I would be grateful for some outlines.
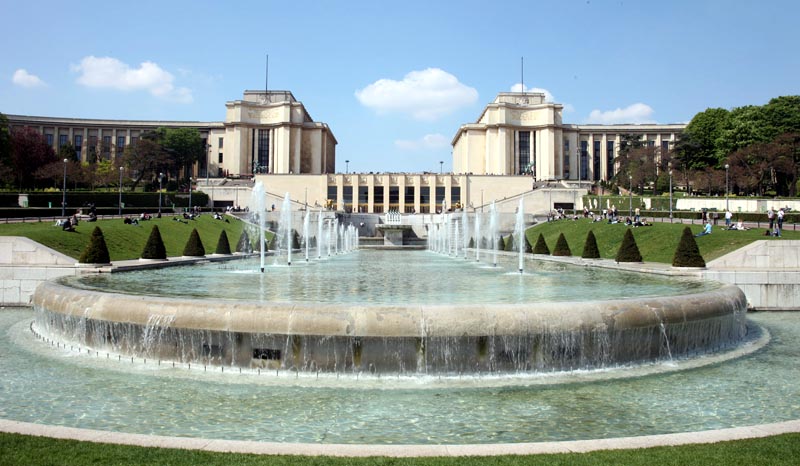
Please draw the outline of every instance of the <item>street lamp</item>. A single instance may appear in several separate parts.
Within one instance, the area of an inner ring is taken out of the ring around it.
[[[344,161],[346,162],[346,174],[349,174],[349,160]]]
[[[193,178],[189,177],[189,187],[188,185],[189,193],[189,206],[188,204],[189,212],[193,211],[192,210],[192,179]]]
[[[726,200],[726,212],[729,211],[729,168],[730,168],[729,164],[725,164],[726,176],[726,194],[725,192]]]
[[[161,218],[162,208],[162,184],[164,175],[163,173],[159,173],[158,177],[159,187],[159,197],[158,214],[158,218]]]
[[[64,165],[63,174],[62,200],[62,211],[61,216],[63,217],[65,216],[66,198],[66,183],[67,165],[68,159],[64,158],[63,161]]]
[[[443,161],[439,161],[440,165],[440,176],[443,172]]]
[[[206,190],[210,190],[209,182],[210,162],[210,154],[211,144],[207,144],[207,148],[208,148],[207,152],[206,171]],[[211,191],[211,202],[212,212],[213,210],[213,191]]]
[[[669,176],[669,215],[670,221],[672,224],[673,214],[673,186],[672,184],[673,180],[672,175],[673,177],[673,172],[671,164],[668,164],[669,172],[668,170]]]
[[[120,166],[119,169],[119,199],[118,204],[119,202],[118,211],[118,215],[122,216],[122,178],[124,170],[124,166]]]
[[[629,217],[632,217],[632,211],[633,213],[632,206],[632,175],[629,175]]]

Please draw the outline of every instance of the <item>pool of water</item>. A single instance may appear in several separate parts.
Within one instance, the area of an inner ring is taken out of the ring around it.
[[[361,251],[307,263],[296,258],[292,265],[270,265],[262,275],[257,259],[111,274],[94,274],[64,279],[70,286],[151,296],[175,296],[187,298],[217,298],[269,302],[352,303],[365,304],[488,304],[580,301],[659,296],[670,296],[701,292],[716,288],[718,284],[683,278],[676,278],[544,262],[533,259],[526,260],[526,273],[518,274],[516,256],[499,256],[497,268],[485,263],[445,256],[425,251]]]
[[[768,344],[756,352],[730,360],[713,360],[701,367],[693,367],[691,361],[601,371],[585,377],[582,373],[542,374],[530,377],[445,379],[419,378],[408,380],[369,377],[340,379],[330,376],[319,379],[309,376],[295,378],[289,373],[210,373],[196,367],[190,370],[130,362],[113,356],[79,354],[73,349],[52,347],[32,336],[33,311],[26,309],[0,309],[0,417],[21,421],[144,434],[287,442],[399,444],[448,444],[526,442],[617,437],[725,428],[800,418],[800,344],[800,313],[749,314],[749,318],[772,335]]]

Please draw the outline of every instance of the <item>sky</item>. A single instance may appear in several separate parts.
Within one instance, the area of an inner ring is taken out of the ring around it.
[[[244,90],[264,90],[268,54],[270,90],[290,90],[315,120],[328,124],[337,140],[337,171],[356,171],[433,172],[452,167],[450,143],[461,125],[476,122],[485,106],[501,92],[524,89],[546,93],[548,100],[564,105],[563,123],[683,123],[707,108],[763,105],[776,96],[800,94],[800,39],[797,34],[800,1],[741,0],[652,2],[643,0],[479,1],[251,1],[208,2],[200,1],[77,2],[0,0],[4,33],[0,71],[0,113],[82,118],[200,121],[224,121],[226,101],[241,99]]]

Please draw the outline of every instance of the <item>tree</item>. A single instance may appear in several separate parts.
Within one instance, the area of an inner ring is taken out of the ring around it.
[[[195,257],[200,257],[205,256],[205,250],[198,232],[196,228],[194,228],[191,233],[184,248],[182,256]]]
[[[672,263],[673,267],[705,267],[705,262],[699,251],[699,249],[694,237],[689,227],[685,227],[683,231],[679,244],[675,252]]]
[[[677,157],[687,170],[694,170],[703,169],[710,166],[715,167],[719,165],[721,160],[727,153],[721,155],[718,149],[717,142],[729,126],[730,114],[728,110],[720,108],[710,108],[695,115],[685,129],[676,148]]]
[[[0,180],[9,181],[13,176],[11,153],[11,136],[7,118],[4,114],[0,113]]]
[[[123,163],[130,173],[136,173],[130,189],[135,189],[142,179],[146,177],[150,179],[157,177],[159,172],[166,169],[172,164],[169,155],[156,140],[147,138],[140,138],[135,143],[130,145],[125,148],[123,158]]]
[[[188,179],[191,175],[191,166],[201,158],[205,153],[206,149],[203,145],[198,129],[194,128],[169,128],[161,127],[155,132],[159,135],[159,140],[163,148],[171,157],[176,167],[183,170],[183,178]]]
[[[66,159],[70,162],[79,162],[79,158],[76,150],[72,143],[68,142],[67,143],[59,147],[58,156],[60,160]]]
[[[642,258],[631,229],[630,228],[625,231],[624,236],[616,257],[616,262],[642,262]]]
[[[14,129],[11,133],[11,166],[13,170],[16,184],[21,189],[35,187],[35,172],[50,163],[57,161],[57,157],[52,147],[48,145],[44,136],[34,129],[25,127],[26,128]]]
[[[226,232],[223,230],[220,234],[216,248],[215,253],[220,254],[230,255],[231,251],[230,246]]]
[[[79,257],[79,263],[100,264],[106,264],[110,263],[110,255],[101,229],[96,225],[90,237],[90,241],[86,248]]]
[[[571,256],[572,254],[566,239],[563,233],[560,233],[558,238],[554,249],[552,253],[553,256]]]
[[[599,259],[600,255],[595,235],[591,229],[587,234],[581,258],[595,259]]]
[[[246,230],[243,229],[236,247],[236,252],[244,253],[249,254],[253,252],[252,244],[251,244],[249,236]]]
[[[147,242],[141,255],[141,259],[154,259],[167,260],[167,252],[162,238],[158,226],[154,225],[148,238]]]
[[[542,233],[541,232],[533,249],[533,254],[539,254],[550,255],[550,251],[547,245]]]

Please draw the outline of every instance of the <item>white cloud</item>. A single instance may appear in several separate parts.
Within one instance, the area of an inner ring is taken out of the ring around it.
[[[23,87],[30,88],[43,86],[47,85],[39,77],[33,74],[28,73],[26,69],[17,69],[12,76],[12,80],[13,84]]]
[[[402,81],[387,79],[381,79],[354,93],[356,97],[362,105],[374,109],[380,114],[394,112],[409,114],[415,119],[427,121],[433,121],[462,107],[472,104],[477,101],[478,93],[474,88],[464,85],[454,76],[438,68],[430,68],[420,71],[413,71],[405,75]]]
[[[414,151],[428,149],[437,149],[449,146],[449,140],[442,134],[437,133],[435,134],[428,134],[417,140],[396,140],[394,143],[397,148],[408,151]]]
[[[88,56],[83,58],[79,64],[72,67],[73,71],[81,73],[76,82],[82,85],[93,88],[107,88],[126,91],[146,90],[156,97],[164,100],[182,103],[191,103],[193,99],[191,90],[185,87],[177,87],[173,84],[174,76],[154,62],[146,61],[141,63],[138,68],[132,68],[127,64],[115,58]]]
[[[603,111],[597,110],[593,110],[586,121],[587,123],[608,124],[635,123],[633,124],[650,123],[656,123],[650,116],[655,112],[649,105],[642,103],[636,103],[624,108],[618,108],[614,110]]]

